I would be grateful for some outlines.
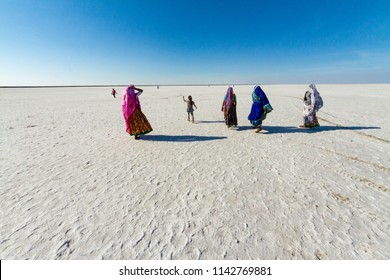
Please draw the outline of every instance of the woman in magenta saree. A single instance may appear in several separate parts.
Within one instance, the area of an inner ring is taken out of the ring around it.
[[[126,132],[130,134],[130,135],[134,135],[135,139],[139,139],[139,135],[147,134],[152,131],[152,128],[148,121],[146,117],[142,112],[138,96],[142,94],[143,90],[135,87],[134,85],[129,85],[124,91],[122,102],[122,110],[125,121],[126,127]]]

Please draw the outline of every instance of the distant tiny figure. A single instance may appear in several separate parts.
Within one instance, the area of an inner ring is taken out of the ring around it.
[[[115,99],[116,97],[117,92],[116,91],[113,87],[111,94],[112,94]]]
[[[252,94],[252,104],[251,111],[248,117],[248,119],[254,128],[256,128],[255,132],[257,133],[261,131],[262,129],[262,121],[267,117],[265,116],[273,110],[273,109],[269,102],[267,97],[263,90],[258,85],[254,87],[254,90]]]
[[[140,103],[138,97],[142,94],[143,90],[134,86],[135,85],[129,85],[124,91],[122,101],[122,107],[123,115],[125,120],[126,128],[126,132],[134,136],[137,141],[140,137],[139,135],[147,134],[152,131],[152,128],[148,121],[146,117],[142,112]],[[134,91],[137,90],[137,92]]]
[[[193,113],[194,111],[193,107],[197,108],[194,101],[192,100],[192,96],[188,96],[188,100],[185,99],[183,95],[183,101],[187,103],[187,109],[188,117],[188,121],[190,121],[190,114],[192,118],[192,123],[194,123],[194,117]]]
[[[159,89],[159,85],[157,85],[157,89]]]
[[[316,88],[315,84],[310,84],[308,89],[305,93],[303,100],[304,101],[303,120],[303,125],[300,125],[300,127],[309,128],[315,127],[319,127],[320,125],[316,116],[316,112],[317,113],[319,109],[323,107],[323,101],[319,93]]]
[[[225,96],[222,104],[221,111],[223,111],[224,115],[225,123],[229,129],[232,126],[237,126],[237,115],[236,108],[237,104],[236,95],[235,95],[232,87],[229,87]]]

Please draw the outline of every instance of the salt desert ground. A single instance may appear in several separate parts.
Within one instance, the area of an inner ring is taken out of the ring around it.
[[[390,259],[390,85],[319,85],[318,89],[325,103],[318,115],[321,127],[314,129],[298,128],[302,121],[302,97],[308,85],[262,85],[274,109],[263,123],[265,131],[255,134],[246,118],[250,111],[252,86],[235,85],[239,128],[229,129],[225,126],[220,108],[228,86],[177,86],[143,87],[144,91],[140,98],[143,111],[155,130],[138,141],[126,134],[121,109],[121,98],[111,97],[111,87],[67,88],[0,88],[0,151],[0,259],[158,259],[214,259],[218,260],[279,259],[293,260],[298,259],[367,260]],[[197,106],[194,125],[187,121],[186,105],[181,98],[191,94]],[[123,88],[115,87],[120,95]]]

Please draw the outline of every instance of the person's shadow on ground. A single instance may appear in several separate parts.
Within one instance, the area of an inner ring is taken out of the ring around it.
[[[382,129],[379,127],[357,126],[323,126],[311,128],[305,128],[290,126],[264,126],[262,131],[259,133],[264,134],[278,134],[301,133],[315,133],[327,131],[349,130],[354,131],[359,130],[363,130]],[[193,142],[210,141],[228,139],[224,136],[208,136],[186,135],[157,135],[149,134],[147,135],[143,135],[141,139],[145,141],[168,142]],[[238,126],[236,131],[254,130],[253,126]]]
[[[351,130],[353,131],[358,130],[378,129],[382,129],[379,127],[355,126],[323,126],[311,128],[305,128],[289,126],[264,126],[263,129],[266,130],[261,133],[266,134],[278,134],[299,133],[315,133],[327,131]]]
[[[201,121],[197,121],[195,122],[200,124],[204,123],[206,124],[211,123],[224,123],[224,121],[220,120],[210,120],[212,121],[204,120],[199,120]]]
[[[140,139],[147,141],[169,142],[194,142],[205,141],[222,140],[227,138],[228,137],[216,136],[207,136],[187,135],[156,135],[150,134],[152,135],[147,134],[149,135],[145,135]]]

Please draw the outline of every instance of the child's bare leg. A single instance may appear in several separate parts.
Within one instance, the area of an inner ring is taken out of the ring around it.
[[[188,112],[188,121],[190,121],[190,112]]]
[[[193,112],[191,112],[192,120],[193,124],[194,122],[194,117]]]

